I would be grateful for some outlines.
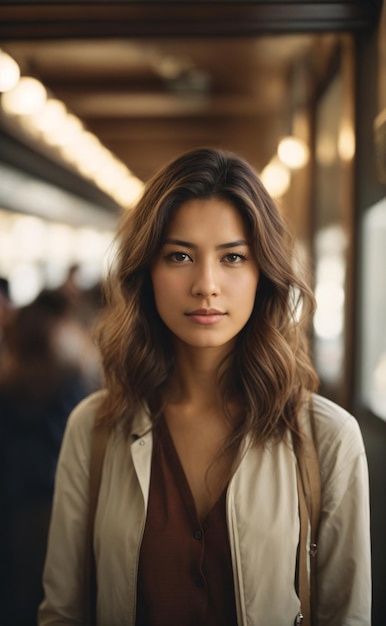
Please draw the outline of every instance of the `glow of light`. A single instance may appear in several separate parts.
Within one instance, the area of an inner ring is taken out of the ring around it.
[[[67,265],[73,261],[74,253],[74,230],[69,226],[62,224],[50,224],[48,227],[48,244],[47,257],[49,261],[56,262],[62,265]]]
[[[55,130],[55,132],[46,137],[46,141],[50,144],[59,147],[66,146],[75,140],[82,131],[83,133],[83,125],[81,121],[75,115],[71,114],[67,114],[61,126]]]
[[[317,283],[329,283],[332,281],[338,285],[343,286],[345,278],[345,264],[341,255],[331,254],[331,256],[322,256],[317,264],[316,271],[316,275]]]
[[[332,281],[330,282],[321,282],[316,285],[315,294],[317,305],[317,310],[314,317],[314,327],[316,335],[322,339],[331,340],[339,337],[343,329],[343,321],[344,301],[345,297],[343,287]]]
[[[97,264],[86,264],[80,265],[79,270],[77,277],[77,286],[81,289],[89,289],[93,287],[99,283],[101,279],[101,268]]]
[[[17,84],[19,80],[20,76],[20,70],[18,65],[14,59],[4,51],[0,50],[0,92],[6,92],[13,89]]]
[[[18,259],[30,263],[44,259],[46,251],[45,247],[47,235],[45,222],[38,218],[30,216],[17,216],[10,234]]]
[[[137,202],[143,190],[143,183],[138,179],[132,176],[130,176],[121,182],[114,191],[114,197],[118,203],[122,205],[127,207],[131,206]]]
[[[290,183],[290,174],[288,169],[279,159],[274,157],[263,170],[260,176],[263,183],[270,195],[275,198],[281,197],[288,190]]]
[[[61,286],[66,279],[68,275],[68,269],[69,265],[63,263],[61,264],[51,262],[47,263],[44,269],[45,271],[45,283],[47,287],[51,289],[55,289]]]
[[[62,154],[67,160],[75,165],[81,172],[93,172],[95,168],[100,162],[101,158],[102,148],[100,141],[95,135],[88,131],[80,130],[76,132],[68,143],[62,146],[61,150]]]
[[[351,161],[355,154],[355,139],[354,132],[351,126],[346,123],[341,126],[338,138],[338,151],[339,155],[343,161]]]
[[[72,161],[75,165],[80,174],[89,178],[96,180],[98,173],[104,165],[105,161],[105,150],[101,145],[100,148],[95,147],[95,149],[91,152],[89,154],[88,158],[76,159],[75,155],[71,158],[70,151],[66,151],[66,155],[69,161]]]
[[[113,193],[116,188],[123,182],[125,181],[129,173],[128,169],[121,163],[112,157],[105,163],[105,166],[96,172],[93,180],[103,189],[109,193]]]
[[[16,266],[9,275],[9,284],[11,301],[17,306],[23,306],[29,304],[40,292],[43,286],[43,279],[42,274],[35,265],[24,263]]]
[[[66,115],[66,107],[62,101],[55,99],[48,99],[41,110],[33,116],[29,116],[28,121],[36,127],[36,129],[43,133],[44,135],[48,134],[49,135],[57,130],[63,122]]]
[[[9,114],[20,115],[31,115],[36,113],[44,107],[47,95],[46,90],[42,83],[36,79],[31,77],[21,77],[14,88],[4,93],[2,97],[2,106],[4,111]]]
[[[99,262],[105,251],[105,240],[101,233],[95,230],[83,228],[77,230],[74,241],[74,251],[77,262],[82,263],[90,263],[94,264]]]
[[[304,167],[307,163],[309,159],[309,151],[307,145],[301,140],[295,137],[290,136],[284,138],[279,142],[278,149],[278,155],[282,163],[291,169],[298,169]]]

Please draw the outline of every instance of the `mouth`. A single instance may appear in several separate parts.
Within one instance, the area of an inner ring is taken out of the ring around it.
[[[226,313],[215,309],[198,309],[185,314],[192,322],[202,325],[210,325],[215,324],[221,321],[225,317]]]

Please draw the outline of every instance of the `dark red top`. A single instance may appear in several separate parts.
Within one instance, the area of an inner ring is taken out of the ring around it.
[[[237,624],[230,548],[226,522],[226,489],[201,523],[199,519],[192,494],[176,450],[164,419],[162,419],[155,432],[151,474],[148,513],[141,547],[138,573],[136,626],[233,626]]]

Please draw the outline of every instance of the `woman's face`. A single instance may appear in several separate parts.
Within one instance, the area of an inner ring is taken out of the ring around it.
[[[178,209],[170,222],[162,248],[151,270],[151,274],[156,306],[160,317],[179,342],[195,348],[215,348],[231,345],[236,336],[246,324],[252,312],[259,278],[259,271],[248,242],[248,236],[242,218],[232,204],[217,198],[189,200]]]

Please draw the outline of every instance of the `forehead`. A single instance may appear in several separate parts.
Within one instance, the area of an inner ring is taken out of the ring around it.
[[[177,208],[169,224],[167,231],[167,235],[178,234],[181,230],[197,237],[210,235],[216,239],[226,236],[242,236],[246,239],[246,229],[241,215],[237,208],[230,202],[226,200],[215,198],[208,199],[193,199],[185,202]]]

